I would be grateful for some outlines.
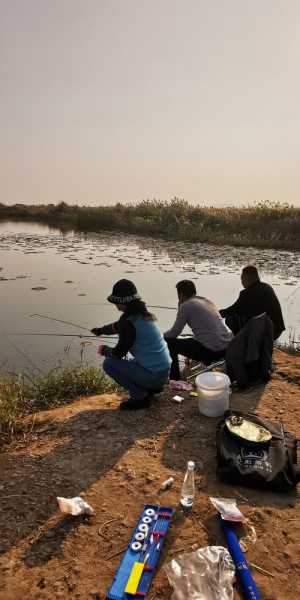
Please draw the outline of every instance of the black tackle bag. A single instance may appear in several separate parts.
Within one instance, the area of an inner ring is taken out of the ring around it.
[[[281,422],[273,422],[253,414],[247,414],[240,411],[226,411],[225,415],[218,424],[216,437],[217,447],[217,474],[224,482],[258,488],[269,488],[284,492],[292,491],[300,480],[300,471],[297,465],[297,440],[289,433],[284,431]],[[269,442],[249,442],[231,433],[226,424],[226,419],[233,416],[242,417],[265,428],[273,435]]]

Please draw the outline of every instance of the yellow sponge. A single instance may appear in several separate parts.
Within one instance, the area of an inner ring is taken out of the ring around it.
[[[128,580],[124,591],[129,594],[136,594],[138,587],[143,571],[144,567],[144,563],[136,562],[135,562],[133,566]]]

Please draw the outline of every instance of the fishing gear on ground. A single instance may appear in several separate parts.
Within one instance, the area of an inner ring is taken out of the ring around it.
[[[164,542],[173,513],[173,509],[168,507],[146,504],[140,516],[122,560],[116,573],[112,584],[107,593],[107,600],[126,600],[129,596],[146,598],[149,591],[156,567],[158,563]]]

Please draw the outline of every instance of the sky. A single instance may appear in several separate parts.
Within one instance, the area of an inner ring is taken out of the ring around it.
[[[193,204],[218,205],[243,205],[265,200],[284,202],[300,206],[300,79],[299,75],[300,55],[299,33],[300,5],[298,0],[107,0],[0,0],[0,202],[33,204],[66,202],[83,205],[106,205],[118,202],[137,202],[146,198],[165,200],[178,196]]]

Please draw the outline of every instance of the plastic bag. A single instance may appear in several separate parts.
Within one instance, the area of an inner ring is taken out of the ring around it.
[[[213,505],[220,513],[223,520],[241,522],[245,520],[244,516],[237,506],[237,500],[230,498],[220,498],[210,497],[210,500]]]
[[[182,554],[172,560],[165,568],[166,573],[170,583],[174,589],[172,600],[233,600],[233,581],[235,574],[235,569],[230,555],[227,549],[221,546],[209,546],[196,550],[195,552]]]
[[[70,499],[59,497],[57,497],[57,501],[61,512],[75,516],[82,514],[94,515],[94,511],[87,502],[86,502],[80,497],[75,497]]]
[[[188,381],[180,380],[170,380],[169,382],[169,386],[171,390],[176,391],[190,391],[193,389],[193,385],[192,384],[187,382]]]

